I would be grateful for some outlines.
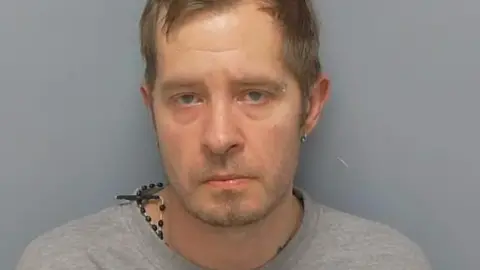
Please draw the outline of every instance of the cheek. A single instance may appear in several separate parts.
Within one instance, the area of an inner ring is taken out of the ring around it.
[[[183,148],[181,142],[185,141],[183,137],[186,133],[175,123],[174,119],[170,116],[171,112],[166,109],[162,104],[155,104],[155,125],[158,138],[160,143],[164,150],[170,152],[174,151],[178,151]]]
[[[185,133],[179,133],[171,129],[164,129],[159,133],[160,147],[160,153],[165,174],[168,178],[168,180],[177,191],[181,193],[187,193],[191,189],[189,181],[189,174],[194,163],[193,157],[195,157],[189,149],[193,149],[193,145],[191,145],[191,141],[193,141],[183,137]]]
[[[185,162],[183,158],[188,157],[189,153],[185,153],[190,149],[192,149],[191,141],[193,141],[183,137],[187,136],[184,134],[186,133],[180,132],[176,129],[165,127],[160,127],[157,131],[163,158],[168,158],[170,162],[175,164],[177,166],[181,166]]]
[[[194,156],[192,152],[195,147],[194,142],[189,135],[188,137],[189,132],[186,132],[180,128],[173,122],[164,117],[159,121],[158,117],[155,122],[156,126],[158,139],[160,144],[160,152],[165,170],[171,182],[181,182],[181,179],[187,179],[189,164],[193,163],[190,159]]]
[[[272,131],[271,142],[269,146],[271,149],[269,154],[270,158],[270,171],[269,171],[272,184],[270,185],[281,186],[290,185],[294,178],[299,156],[300,147],[298,121],[298,117],[291,117],[289,120],[282,123],[274,127]]]
[[[280,170],[292,159],[296,158],[297,149],[299,144],[299,130],[298,125],[299,119],[298,115],[287,111],[273,115],[268,120],[256,123],[254,128],[249,129],[250,148],[253,153],[252,157],[254,160],[261,160],[267,172],[273,172]]]
[[[294,106],[294,104],[285,104],[282,106],[278,107],[275,111],[269,118],[264,121],[259,121],[265,131],[264,133],[266,137],[265,140],[269,141],[273,144],[277,146],[276,148],[280,148],[291,145],[291,141],[294,137],[298,136],[299,130],[299,115],[300,109],[298,106]]]

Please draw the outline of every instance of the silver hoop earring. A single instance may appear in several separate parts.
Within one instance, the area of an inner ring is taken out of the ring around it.
[[[301,143],[305,143],[307,140],[307,135],[306,134],[302,136],[301,137]]]

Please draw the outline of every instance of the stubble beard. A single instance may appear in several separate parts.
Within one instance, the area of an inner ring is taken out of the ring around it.
[[[248,208],[244,207],[244,201],[249,199],[247,194],[231,190],[223,190],[215,194],[210,195],[214,205],[216,205],[212,208],[198,207],[192,204],[191,205],[192,200],[184,200],[183,204],[188,213],[197,219],[204,223],[214,227],[230,228],[235,227],[241,227],[251,225],[265,219],[285,198],[288,193],[288,189],[284,189],[281,193],[274,193],[270,192],[266,194],[267,197],[265,203],[256,207],[258,208]]]
[[[287,157],[279,163],[281,165],[274,169],[275,174],[271,175],[271,179],[266,179],[262,182],[254,183],[263,187],[262,198],[253,198],[254,207],[247,205],[251,201],[254,194],[250,188],[242,190],[211,190],[205,185],[200,185],[194,186],[189,190],[173,179],[169,181],[171,188],[180,204],[188,214],[201,222],[211,226],[224,228],[239,227],[251,225],[263,220],[286,200],[292,193],[292,179],[295,171],[296,165],[292,166],[292,160]],[[250,181],[263,181],[262,178]],[[166,164],[162,161],[165,169]],[[189,183],[195,183],[195,181],[190,181]],[[265,183],[272,183],[270,186]],[[189,178],[194,180],[193,176]]]

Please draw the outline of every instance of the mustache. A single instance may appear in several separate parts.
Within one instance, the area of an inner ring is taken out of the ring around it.
[[[248,165],[244,162],[239,163],[231,160],[225,163],[211,162],[205,162],[201,168],[194,170],[189,173],[189,178],[203,183],[218,177],[221,176],[225,176],[235,178],[259,178],[260,176],[259,169],[253,167],[255,166]]]

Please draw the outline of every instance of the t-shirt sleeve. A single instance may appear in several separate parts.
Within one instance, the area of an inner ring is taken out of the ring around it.
[[[25,249],[15,269],[18,270],[81,270],[95,270],[99,269],[88,257],[84,252],[69,244],[68,242],[61,239],[50,238],[46,236],[42,236],[32,241]]]
[[[367,249],[367,253],[371,256],[371,261],[372,267],[369,269],[376,270],[381,270],[385,269],[394,270],[432,270],[431,266],[422,249],[415,243],[405,236],[399,233],[398,231],[385,227],[382,234],[381,232],[377,237],[378,242],[376,246],[372,245],[371,249]]]
[[[324,215],[324,219],[329,221],[322,229],[324,237],[319,239],[315,245],[322,246],[329,242],[328,252],[322,260],[327,262],[332,269],[338,269],[401,270],[432,270],[431,266],[422,249],[412,240],[398,231],[386,225],[360,218],[336,211],[331,211]]]

